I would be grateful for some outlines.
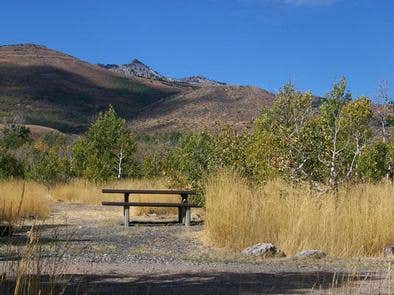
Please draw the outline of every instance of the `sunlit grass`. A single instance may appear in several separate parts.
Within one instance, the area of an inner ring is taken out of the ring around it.
[[[210,180],[207,187],[206,202],[206,234],[208,239],[212,244],[222,247],[226,247],[237,251],[243,248],[259,242],[272,242],[288,254],[292,255],[303,249],[320,249],[326,251],[329,255],[345,257],[358,256],[372,256],[381,254],[383,247],[394,243],[394,186],[390,184],[362,184],[356,185],[347,191],[340,191],[338,202],[330,195],[321,195],[311,194],[307,186],[302,185],[293,187],[282,181],[272,181],[261,187],[253,187],[234,173],[224,172]]]
[[[0,181],[0,221],[6,221],[10,222],[15,221],[24,217],[46,217],[49,213],[50,196],[46,187],[35,182],[25,181],[12,180],[8,181]]]
[[[122,194],[104,194],[100,191],[104,188],[139,189],[164,189],[168,188],[168,183],[163,179],[128,179],[111,182],[104,184],[98,184],[88,181],[80,179],[76,179],[68,183],[55,185],[50,191],[52,198],[56,201],[70,202],[100,205],[102,201],[123,201],[124,198]],[[142,202],[180,202],[180,197],[175,195],[130,195],[129,201]],[[131,214],[136,216],[148,213],[164,214],[173,213],[173,214],[177,213],[177,208],[168,208],[132,207]]]

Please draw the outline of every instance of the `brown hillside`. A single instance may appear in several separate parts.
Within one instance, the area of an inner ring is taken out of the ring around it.
[[[134,130],[148,132],[207,129],[215,130],[224,125],[231,125],[237,129],[244,129],[250,127],[252,122],[258,115],[263,105],[270,105],[273,99],[272,94],[259,88],[221,85],[187,86],[179,83],[134,77],[126,78],[99,66],[85,62],[66,54],[37,45],[27,44],[21,45],[0,46],[0,118],[16,115],[24,118],[26,124],[32,124],[50,127],[65,132],[82,132],[97,114],[112,104],[121,116],[131,121],[131,125]]]
[[[259,114],[263,105],[271,105],[273,98],[273,94],[261,89],[255,87],[235,86],[213,86],[209,87],[204,87],[188,91],[156,102],[144,108],[135,119],[131,121],[131,127],[135,130],[150,133],[164,131],[195,130],[207,129],[212,130],[216,130],[225,125],[233,126],[237,130],[250,128],[254,120]]]
[[[172,85],[145,79],[127,79],[98,66],[87,63],[68,55],[37,45],[26,44],[20,45],[0,46],[0,116],[8,116],[16,113],[23,116],[27,123],[36,124],[57,128],[64,131],[78,131],[86,127],[90,120],[100,111],[107,108],[109,104],[113,105],[122,116],[129,118],[140,109],[149,104],[163,98],[180,92],[180,89]]]

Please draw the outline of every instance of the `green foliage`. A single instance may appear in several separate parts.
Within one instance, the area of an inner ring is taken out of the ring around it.
[[[320,109],[321,125],[320,134],[321,132],[321,152],[319,159],[323,164],[329,183],[333,190],[337,192],[340,179],[349,181],[354,175],[356,168],[357,161],[368,141],[371,135],[369,124],[372,114],[371,102],[368,98],[362,97],[352,101],[350,94],[346,92],[346,80],[342,79],[334,85]]]
[[[180,139],[176,147],[170,151],[166,159],[165,168],[164,167],[165,173],[171,180],[173,185],[180,188],[190,187],[198,193],[199,197],[198,202],[203,203],[202,197],[203,193],[204,182],[206,178],[216,168],[215,145],[212,136],[205,132],[201,132],[195,134],[187,135],[183,135]]]
[[[162,175],[164,164],[165,159],[162,155],[158,154],[147,154],[142,161],[138,167],[139,167],[139,176],[143,178],[154,178]]]
[[[305,169],[311,165],[312,158],[308,153],[308,144],[309,138],[306,137],[309,131],[305,129],[309,121],[312,117],[312,95],[308,92],[303,93],[296,90],[292,84],[286,84],[278,93],[275,97],[272,107],[263,109],[261,115],[257,121],[256,128],[248,148],[248,163],[254,179],[258,179],[262,180],[274,177],[278,175],[288,176],[292,178],[311,178],[311,173]]]
[[[230,128],[226,128],[217,134],[211,134],[204,132],[183,135],[176,146],[169,152],[163,165],[165,175],[169,177],[175,187],[184,188],[190,187],[198,193],[198,202],[202,204],[204,202],[203,198],[205,182],[208,176],[214,173],[219,169],[225,167],[235,170],[244,175],[248,174],[248,168],[246,164],[246,152],[250,137],[246,134],[239,134]]]
[[[43,142],[52,148],[53,147],[57,147],[66,145],[67,141],[66,136],[63,134],[57,131],[50,131],[52,132],[48,132],[43,135]]]
[[[251,173],[247,165],[247,159],[246,155],[248,146],[250,142],[250,137],[248,134],[238,133],[234,130],[229,127],[226,127],[220,131],[217,135],[213,136],[214,145],[215,161],[216,168],[226,167],[236,171],[242,175],[247,176]]]
[[[67,158],[60,157],[52,150],[42,152],[37,152],[34,162],[27,175],[30,179],[47,184],[51,184],[59,182],[65,182],[69,180],[71,175],[70,170],[70,164]]]
[[[253,180],[261,181],[279,176],[294,180],[305,180],[311,183],[320,182],[328,183],[337,190],[339,180],[349,180],[355,177],[359,158],[370,139],[372,134],[369,124],[372,117],[372,108],[370,100],[364,97],[351,101],[351,96],[346,90],[346,80],[342,79],[334,84],[332,89],[323,102],[318,112],[312,108],[313,98],[309,92],[304,93],[296,90],[293,85],[287,84],[280,90],[276,96],[272,107],[263,109],[261,115],[257,121],[256,127],[246,148],[246,169]]]
[[[4,128],[1,133],[0,138],[0,146],[1,146],[7,149],[15,149],[25,144],[33,142],[32,141],[30,129],[22,125],[12,125]]]
[[[257,129],[256,127],[256,131],[252,135],[250,140],[250,144],[246,148],[246,165],[249,172],[249,178],[255,181],[260,181],[275,177],[279,173],[278,169],[278,163],[282,159],[278,153],[276,138],[274,133],[264,129]]]
[[[75,174],[96,181],[106,181],[127,176],[132,176],[135,171],[135,163],[133,158],[135,151],[135,143],[131,134],[125,125],[125,120],[118,117],[114,109],[111,107],[104,113],[100,114],[96,121],[83,136],[76,141],[73,147],[72,169]]]
[[[8,179],[13,177],[18,178],[20,178],[24,176],[24,168],[23,163],[19,161],[13,156],[6,151],[0,148],[0,180],[4,179]]]
[[[393,179],[394,155],[394,143],[375,142],[366,148],[362,155],[360,157],[358,164],[358,170],[362,179],[373,181],[379,181],[385,178]]]

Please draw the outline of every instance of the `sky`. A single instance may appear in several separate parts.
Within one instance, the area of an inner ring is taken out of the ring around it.
[[[392,93],[394,88],[394,1],[390,0],[146,0],[140,1],[128,0],[70,0],[64,1],[42,0],[31,1],[19,0],[0,0],[0,44],[36,43],[67,53],[92,63],[128,63],[136,57],[160,73],[177,78],[193,75],[203,75],[213,79],[233,84],[257,86],[275,92],[286,82],[293,82],[300,90],[309,90],[318,95],[325,95],[333,83],[344,75],[348,80],[349,88],[355,97],[365,95],[373,98],[376,94],[378,85],[382,80],[388,81]]]

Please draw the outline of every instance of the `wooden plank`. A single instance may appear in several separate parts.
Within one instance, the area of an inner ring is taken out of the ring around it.
[[[130,206],[126,205],[122,208],[124,208],[124,225],[125,227],[129,227],[129,207]],[[129,203],[129,193],[125,193],[124,196],[124,203]]]
[[[106,202],[102,202],[102,205],[107,206],[131,206],[150,207],[180,207],[187,208],[189,207],[200,208],[201,206],[193,204],[187,203],[160,203],[140,202],[108,202],[104,201]]]
[[[189,190],[144,190],[138,189],[132,190],[134,189],[102,189],[102,193],[118,193],[123,194],[127,193],[132,194],[165,194],[184,195],[191,195],[195,194],[193,191]]]
[[[186,207],[185,210],[186,210],[185,219],[185,226],[190,226],[191,218],[191,209],[190,207]]]
[[[179,206],[178,209],[178,223],[182,223],[183,213],[183,207]]]

